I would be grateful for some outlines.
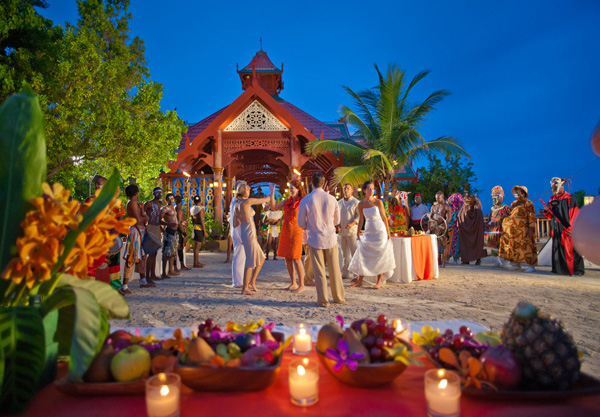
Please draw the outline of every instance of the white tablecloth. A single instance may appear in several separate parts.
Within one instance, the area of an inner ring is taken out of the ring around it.
[[[396,263],[396,268],[392,277],[387,282],[408,283],[414,280],[418,280],[413,262],[411,240],[411,238],[405,237],[392,237],[394,252]],[[438,254],[437,237],[434,235],[429,235],[431,239],[432,251],[433,278],[438,278],[439,274],[438,260]]]

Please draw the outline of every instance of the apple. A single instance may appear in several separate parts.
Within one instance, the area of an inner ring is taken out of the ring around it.
[[[502,342],[500,334],[495,332],[489,331],[483,331],[475,334],[474,338],[480,343],[484,345],[489,345],[490,347],[494,347],[498,346],[502,344]]]
[[[504,346],[499,346],[495,347],[491,347],[484,352],[480,358],[483,369],[487,376],[488,381],[492,383],[499,389],[511,390],[517,388],[521,380],[522,366],[517,357],[509,350]]]
[[[131,339],[132,335],[128,332],[124,330],[120,329],[113,332],[108,336],[107,341],[109,340],[113,347],[113,348],[117,348],[120,346],[129,346],[129,340]]]
[[[120,382],[128,382],[137,380],[149,374],[151,367],[151,357],[149,352],[143,347],[139,345],[131,345],[117,353],[111,360],[111,371],[114,379]]]
[[[242,355],[241,362],[242,366],[257,367],[263,367],[270,366],[274,359],[274,355],[267,347],[263,346],[254,346],[249,349]]]

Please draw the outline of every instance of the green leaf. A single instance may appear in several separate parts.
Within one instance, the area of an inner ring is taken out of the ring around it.
[[[96,354],[99,353],[106,340],[110,333],[110,324],[105,310],[101,308],[101,320],[100,325],[101,325],[98,337],[98,343],[96,347]]]
[[[41,185],[46,175],[46,148],[42,115],[37,98],[29,88],[25,88],[23,91],[10,97],[0,107],[0,175],[0,272],[4,269],[10,258],[16,255],[16,239],[20,230],[20,224],[30,207],[29,200],[41,195],[42,191]]]
[[[59,312],[55,310],[43,317],[44,332],[45,340],[45,365],[40,380],[39,386],[40,388],[52,382],[56,377],[58,354],[58,343],[53,340],[58,327]]]
[[[4,358],[4,376],[0,390],[0,411],[11,413],[19,413],[24,411],[29,401],[35,395],[44,365],[45,352],[44,348],[45,344],[42,318],[38,309],[29,307],[15,307],[11,308],[0,308],[0,348],[3,352]]]
[[[69,380],[80,382],[83,375],[87,370],[95,354],[102,331],[102,323],[101,308],[91,292],[83,288],[66,286],[57,289],[43,304],[50,303],[45,309],[68,306],[72,303],[72,308],[67,309],[62,308],[60,312],[59,326],[56,337],[60,345],[59,350],[62,355],[71,334],[70,349]],[[71,326],[69,314],[73,320]]]
[[[108,319],[130,319],[130,312],[127,303],[123,296],[109,285],[103,282],[88,279],[82,280],[74,276],[67,274],[63,274],[58,282],[57,287],[64,287],[69,286],[83,288],[91,292],[95,297],[97,302],[106,313]]]

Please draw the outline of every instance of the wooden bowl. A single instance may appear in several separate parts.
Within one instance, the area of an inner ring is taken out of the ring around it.
[[[180,375],[183,384],[197,391],[223,391],[227,392],[240,391],[260,391],[270,386],[277,378],[280,372],[282,356],[281,354],[278,360],[274,365],[259,368],[253,367],[237,367],[189,366],[178,364],[175,365],[174,372]]]
[[[324,353],[317,350],[318,357],[322,365],[326,368],[329,373],[344,384],[361,388],[376,388],[394,381],[407,367],[404,363],[392,361],[392,362],[365,364],[359,364],[356,371],[352,371],[345,365],[338,373],[333,370],[336,361],[327,358]],[[408,347],[409,351],[412,351],[412,347],[409,344],[402,342]]]

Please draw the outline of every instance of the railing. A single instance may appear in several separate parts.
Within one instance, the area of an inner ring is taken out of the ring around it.
[[[548,239],[551,237],[551,233],[550,222],[551,220],[544,217],[537,217],[536,224],[536,236],[535,234],[536,241],[540,241],[540,239]]]

